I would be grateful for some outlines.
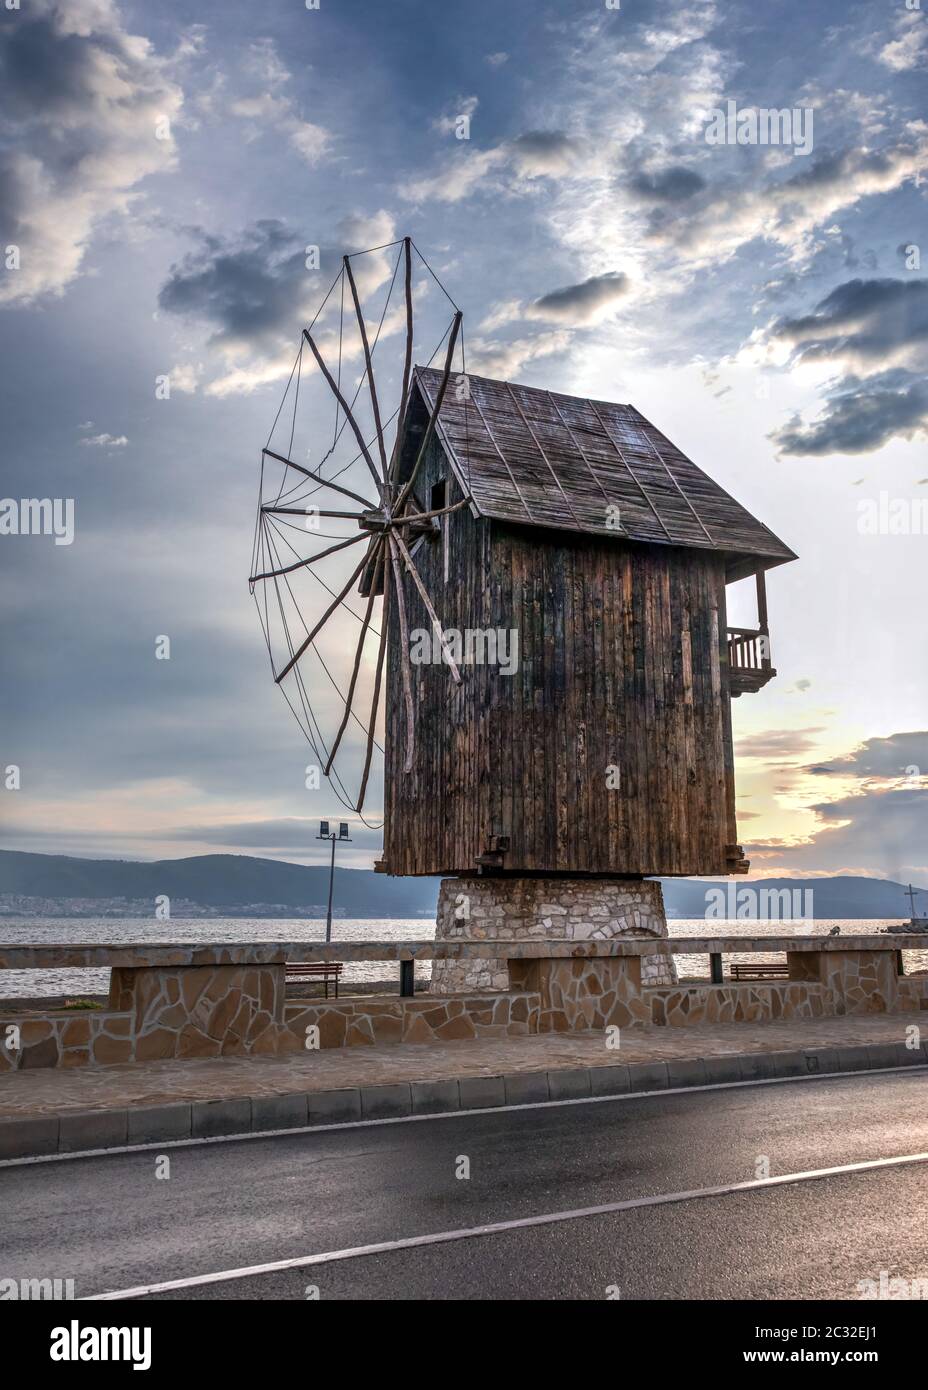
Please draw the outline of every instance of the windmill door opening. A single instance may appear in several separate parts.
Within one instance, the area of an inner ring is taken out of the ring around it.
[[[449,577],[449,555],[448,534],[449,516],[435,518],[433,524],[437,524],[440,528],[443,562],[443,579],[446,584]],[[447,504],[447,493],[446,480],[442,479],[431,486],[429,510],[433,511],[443,509]]]

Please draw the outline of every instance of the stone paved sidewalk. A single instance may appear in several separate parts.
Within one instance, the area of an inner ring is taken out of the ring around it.
[[[0,1118],[40,1116],[190,1101],[278,1096],[408,1082],[418,1082],[654,1062],[876,1043],[904,1043],[914,1017],[908,1013],[789,1022],[623,1032],[620,1050],[607,1050],[603,1034],[547,1035],[511,1039],[420,1045],[398,1044],[337,1049],[282,1058],[264,1057],[152,1062],[103,1068],[41,1069],[11,1072],[0,1078]]]

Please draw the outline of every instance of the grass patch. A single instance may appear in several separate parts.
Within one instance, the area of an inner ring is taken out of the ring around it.
[[[61,1007],[65,1010],[104,1010],[104,1004],[98,1001],[83,999],[71,999],[65,1001]]]

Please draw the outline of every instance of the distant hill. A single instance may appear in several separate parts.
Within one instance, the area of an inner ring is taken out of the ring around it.
[[[327,904],[329,866],[309,866],[239,855],[208,855],[152,862],[86,859],[12,851],[0,851],[0,896],[15,895],[46,898],[149,900],[161,895],[219,909],[261,905],[297,909]],[[439,879],[389,878],[369,870],[335,868],[334,908],[345,917],[406,917],[435,914]]]
[[[235,855],[208,855],[152,862],[87,859],[13,851],[0,851],[0,897],[16,896],[52,899],[122,899],[153,902],[159,894],[219,910],[241,911],[250,906],[279,909],[271,915],[304,915],[306,908],[326,905],[329,868]],[[850,876],[803,879],[731,880],[733,894],[745,887],[813,891],[815,918],[906,918],[909,914],[903,885],[890,880]],[[392,878],[365,870],[335,868],[334,906],[337,913],[348,918],[434,916],[439,878]],[[669,917],[700,918],[706,913],[706,889],[723,885],[698,880],[666,879],[662,882]],[[2,909],[8,916],[16,909],[8,904]],[[923,913],[928,905],[928,895],[921,900]]]

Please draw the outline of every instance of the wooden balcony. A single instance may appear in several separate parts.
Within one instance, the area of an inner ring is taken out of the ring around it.
[[[766,629],[728,628],[729,690],[732,697],[737,697],[744,693],[754,693],[760,690],[777,674],[771,663],[769,634]]]

